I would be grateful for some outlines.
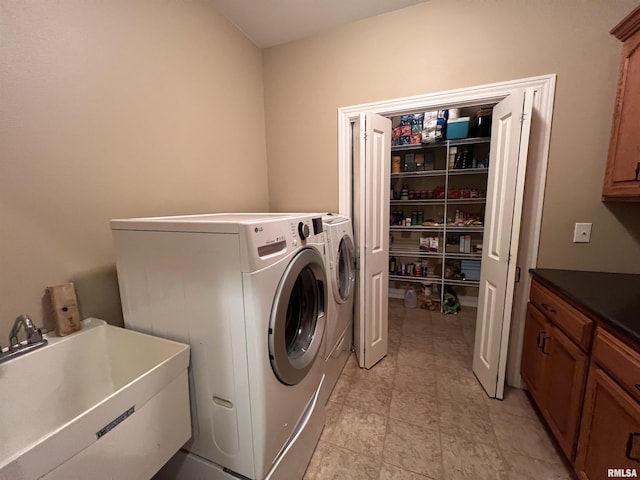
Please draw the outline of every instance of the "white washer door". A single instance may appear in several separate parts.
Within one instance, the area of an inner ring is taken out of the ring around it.
[[[325,326],[326,298],[326,274],[322,257],[315,248],[305,248],[295,255],[285,270],[275,295],[269,327],[269,355],[273,371],[281,382],[288,385],[294,385],[303,380],[311,368],[319,352],[323,337]]]
[[[344,234],[340,241],[336,255],[333,286],[334,296],[337,303],[345,303],[352,297],[355,281],[355,251],[353,242],[350,236]]]

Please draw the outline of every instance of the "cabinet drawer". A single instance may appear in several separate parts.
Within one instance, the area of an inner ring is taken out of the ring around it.
[[[621,384],[636,400],[640,401],[640,355],[629,347],[602,329],[598,328],[596,334],[593,346],[592,358],[598,365]]]
[[[536,306],[555,324],[584,351],[588,351],[590,346],[594,326],[593,321],[579,311],[550,290],[534,280],[531,285],[530,300]]]

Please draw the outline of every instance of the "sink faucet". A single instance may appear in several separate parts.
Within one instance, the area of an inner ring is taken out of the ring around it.
[[[26,336],[26,341],[27,345],[36,343],[42,341],[43,337],[40,329],[36,328],[33,322],[28,315],[24,315],[17,316],[9,335],[9,349],[13,350],[20,347],[21,345],[18,339],[18,334],[21,328],[24,328]]]
[[[4,351],[0,346],[0,363],[7,361],[19,356],[23,355],[48,344],[47,338],[43,338],[41,330],[35,326],[29,316],[25,315],[20,315],[15,320],[9,335],[9,347]],[[24,329],[26,337],[26,342],[20,342],[18,335],[21,329]]]

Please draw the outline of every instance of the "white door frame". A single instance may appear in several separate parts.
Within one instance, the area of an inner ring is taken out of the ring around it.
[[[533,116],[527,165],[525,194],[521,226],[521,239],[517,263],[521,270],[520,282],[515,286],[507,367],[507,383],[517,387],[523,386],[520,376],[520,362],[526,307],[530,285],[529,269],[537,266],[539,243],[550,139],[556,78],[553,74],[428,94],[338,108],[339,214],[352,216],[352,139],[351,124],[363,113],[371,112],[386,116],[392,116],[396,114],[493,103],[497,103],[515,91],[525,89],[528,96],[533,96]]]

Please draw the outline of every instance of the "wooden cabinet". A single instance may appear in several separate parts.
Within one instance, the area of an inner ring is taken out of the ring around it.
[[[545,363],[542,397],[543,414],[562,449],[570,460],[574,458],[577,441],[577,437],[589,357],[571,340],[552,324],[550,332],[543,340],[541,351],[546,356]]]
[[[617,91],[613,123],[603,189],[603,198],[607,200],[640,201],[640,124],[637,120],[640,115],[640,5],[610,32],[624,42]]]
[[[602,330],[599,330],[594,343],[593,358],[585,398],[581,426],[579,443],[575,466],[579,478],[583,480],[594,480],[608,477],[609,469],[635,469],[636,473],[640,471],[640,404],[637,391],[640,380],[640,355]]]
[[[588,362],[588,355],[535,306],[531,302],[528,307],[525,329],[521,373],[535,401],[562,449],[569,459],[574,458]],[[551,298],[556,304],[562,306],[558,298]]]
[[[625,477],[640,475],[640,345],[624,337],[615,335],[609,325],[593,315],[586,316],[579,304],[571,302],[533,278],[525,325],[521,373],[533,399],[561,448],[572,463],[580,480],[599,480],[614,476]]]
[[[521,375],[528,386],[531,395],[539,405],[541,402],[541,394],[543,378],[544,362],[544,357],[541,348],[542,342],[550,325],[542,313],[530,303],[527,307],[527,314],[526,318],[523,342],[523,349],[521,363]]]

